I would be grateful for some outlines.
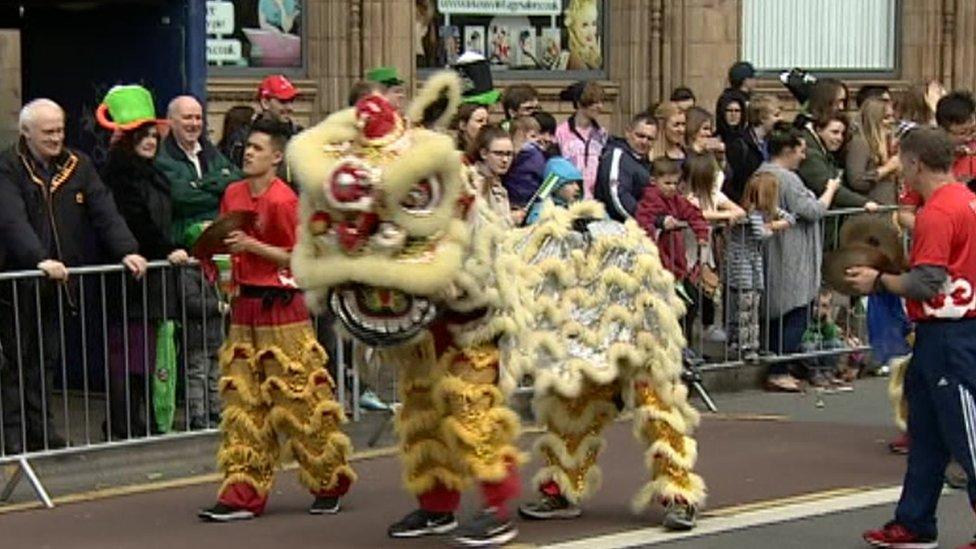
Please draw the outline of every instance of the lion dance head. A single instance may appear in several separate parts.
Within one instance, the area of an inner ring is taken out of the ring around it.
[[[326,302],[352,336],[374,346],[388,346],[407,342],[423,331],[446,306],[471,310],[488,299],[482,287],[487,279],[473,274],[471,257],[490,248],[476,245],[475,196],[470,178],[451,137],[439,130],[452,118],[460,102],[461,81],[453,72],[443,72],[431,78],[408,111],[412,126],[378,93],[363,98],[354,107],[336,113],[293,139],[288,149],[288,162],[301,189],[301,212],[298,242],[293,253],[292,268],[298,283],[310,293],[309,303]],[[474,294],[482,295],[481,303],[471,302]]]

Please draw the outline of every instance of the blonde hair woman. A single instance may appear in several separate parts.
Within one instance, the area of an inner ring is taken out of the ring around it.
[[[657,122],[659,135],[652,148],[649,155],[651,161],[662,157],[680,161],[685,158],[686,122],[686,115],[675,102],[662,102],[654,111],[654,116]]]
[[[570,57],[567,66],[567,70],[597,70],[602,69],[602,56],[601,39],[599,35],[599,8],[596,0],[571,0],[565,12],[564,24],[568,32]]]
[[[898,156],[890,154],[893,118],[884,101],[876,97],[864,102],[859,113],[859,129],[853,136],[848,144],[845,163],[847,182],[849,187],[879,204],[892,205],[897,203],[897,184],[896,177],[900,171],[901,165]]]

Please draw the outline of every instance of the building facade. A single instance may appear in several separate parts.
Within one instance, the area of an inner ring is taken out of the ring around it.
[[[897,88],[918,80],[938,79],[949,88],[976,89],[976,0],[760,0],[288,0],[301,15],[301,23],[291,31],[301,37],[301,63],[282,70],[295,79],[303,93],[297,116],[308,124],[345,105],[349,87],[373,66],[394,65],[409,85],[416,86],[434,65],[444,65],[451,53],[478,43],[495,62],[501,29],[509,31],[509,66],[495,73],[497,88],[514,81],[529,81],[541,91],[546,109],[558,114],[568,114],[572,107],[558,100],[558,91],[579,78],[597,78],[608,89],[607,122],[614,125],[667,96],[674,87],[684,85],[694,89],[702,104],[711,107],[724,86],[728,67],[741,57],[754,62],[769,77],[761,79],[760,89],[788,96],[772,75],[786,62],[821,72],[835,72],[853,87],[882,82]],[[594,6],[597,13],[597,40],[603,63],[573,71],[572,61],[543,70],[518,70],[519,34],[536,41],[533,50],[542,57],[546,38],[562,33],[562,49],[572,48],[569,10],[581,10],[583,19]],[[232,105],[251,101],[260,76],[270,69],[211,67],[208,78],[209,113],[212,127],[219,128],[223,112]],[[263,4],[262,0],[233,0],[245,10],[244,4]]]

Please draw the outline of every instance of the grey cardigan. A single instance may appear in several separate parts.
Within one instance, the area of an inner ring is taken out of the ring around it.
[[[768,316],[775,319],[796,308],[808,305],[817,297],[821,282],[822,260],[822,219],[827,209],[805,185],[797,174],[767,161],[756,172],[769,172],[775,174],[779,182],[779,207],[795,217],[796,223],[788,229],[778,233],[768,239],[766,291]]]

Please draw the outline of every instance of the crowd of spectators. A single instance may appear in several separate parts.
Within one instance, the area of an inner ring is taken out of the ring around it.
[[[840,219],[831,210],[852,209],[866,215],[881,211],[901,230],[910,231],[921,197],[901,186],[898,141],[915,126],[939,125],[958,144],[954,175],[966,183],[976,178],[976,103],[968,91],[947,92],[935,81],[893,91],[881,86],[863,86],[851,105],[850,89],[841,81],[792,72],[781,78],[800,106],[797,116],[787,122],[783,97],[756,92],[757,73],[748,62],[731,66],[727,84],[712,112],[698,103],[694,89],[678,86],[666,100],[632,116],[615,136],[605,126],[605,91],[597,81],[576,82],[559,95],[574,111],[563,121],[540,109],[539,92],[529,84],[511,84],[500,97],[501,117],[494,123],[491,102],[463,102],[451,128],[459,150],[479,181],[478,192],[506,226],[519,227],[533,223],[546,207],[566,207],[585,197],[602,203],[609,219],[636,221],[657,244],[663,266],[673,274],[687,307],[685,336],[699,353],[712,344],[711,359],[753,361],[767,354],[783,355],[848,346],[853,340],[849,323],[836,322],[838,306],[857,307],[824,290],[821,273],[824,251],[835,245]],[[242,177],[243,145],[257,120],[273,120],[287,125],[290,135],[302,130],[292,119],[298,91],[284,76],[272,75],[262,81],[253,104],[234,107],[227,113],[217,146],[204,136],[204,107],[190,95],[171,100],[165,120],[150,120],[115,133],[105,166],[94,166],[87,156],[64,146],[64,111],[50,100],[36,100],[24,106],[20,120],[21,140],[0,156],[0,223],[3,233],[3,270],[39,269],[58,285],[38,280],[3,283],[0,307],[24,329],[0,322],[3,350],[3,422],[6,453],[64,446],[46,403],[62,353],[60,309],[85,296],[67,275],[68,267],[121,260],[134,277],[144,277],[147,259],[185,266],[195,237],[214,219],[225,188]],[[104,436],[112,440],[154,430],[146,378],[154,373],[155,341],[147,327],[183,313],[187,425],[197,430],[218,422],[216,359],[225,304],[195,268],[179,268],[176,277],[118,278],[105,289],[128,296],[105,309],[106,391],[111,407],[103,425]],[[816,358],[795,362],[773,361],[766,386],[771,390],[799,391],[802,381],[847,390],[849,377],[835,363]],[[405,84],[391,68],[378,68],[352,87],[348,104],[378,92],[402,112],[408,99]],[[144,293],[172,296],[168,303],[144,300]],[[283,162],[279,177],[291,179]]]

